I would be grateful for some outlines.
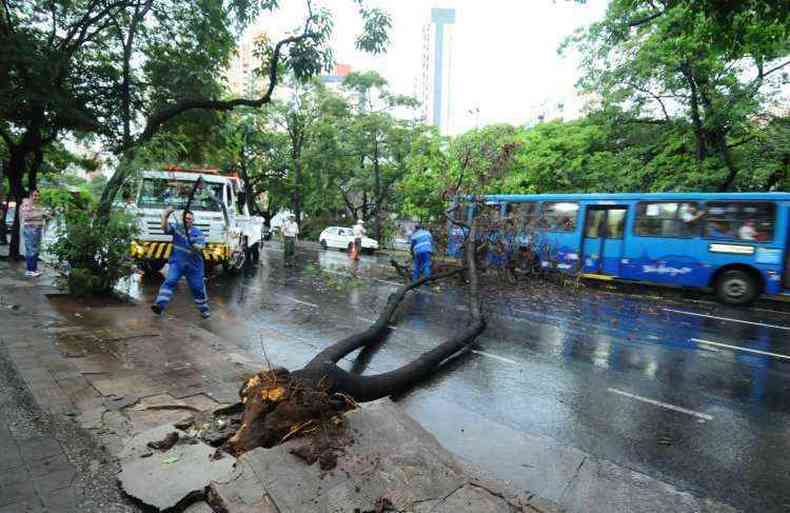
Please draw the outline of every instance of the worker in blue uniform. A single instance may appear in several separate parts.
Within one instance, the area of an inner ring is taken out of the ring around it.
[[[431,273],[431,261],[433,250],[433,239],[431,233],[421,225],[417,224],[413,233],[410,238],[411,252],[413,259],[414,266],[412,276],[412,281],[416,281],[422,277],[430,277]]]
[[[206,245],[206,239],[201,230],[193,226],[194,217],[192,212],[186,211],[183,216],[184,224],[176,222],[168,222],[168,217],[173,213],[173,208],[168,208],[163,214],[161,223],[164,233],[173,236],[172,250],[168,265],[167,277],[160,289],[155,302],[151,307],[152,311],[158,315],[162,313],[172,298],[178,282],[182,276],[186,276],[187,282],[192,292],[193,297],[202,317],[206,319],[210,316],[204,278],[204,262],[201,254]]]

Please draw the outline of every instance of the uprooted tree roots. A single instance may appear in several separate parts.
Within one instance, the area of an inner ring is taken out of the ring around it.
[[[246,382],[240,392],[243,409],[240,428],[227,442],[226,447],[232,454],[240,454],[257,447],[271,447],[299,433],[331,430],[339,414],[353,407],[355,403],[371,401],[400,393],[430,375],[441,362],[471,344],[486,326],[481,315],[473,315],[470,324],[462,332],[422,355],[412,362],[391,372],[369,376],[355,375],[340,368],[336,363],[350,352],[379,343],[387,335],[390,322],[400,304],[410,291],[430,281],[435,281],[463,273],[467,269],[457,269],[411,283],[390,296],[386,307],[375,323],[366,330],[343,339],[323,350],[303,368],[292,372],[281,368],[261,371]]]
[[[398,308],[409,292],[424,284],[452,277],[470,271],[463,268],[441,273],[406,285],[390,296],[383,312],[369,328],[339,341],[320,352],[302,369],[291,371],[282,368],[266,369],[249,378],[240,389],[240,403],[212,412],[204,412],[177,426],[215,446],[222,446],[216,457],[221,457],[221,450],[238,455],[258,447],[272,447],[296,436],[311,434],[306,444],[291,452],[310,464],[317,461],[324,470],[335,465],[338,450],[353,441],[343,428],[342,414],[356,407],[357,403],[371,401],[403,392],[431,374],[445,360],[471,344],[486,326],[478,305],[473,304],[478,296],[470,292],[470,321],[468,326],[458,334],[404,366],[391,372],[369,376],[353,374],[340,368],[336,362],[356,350],[376,345],[386,337],[390,323]],[[470,283],[476,287],[476,279],[469,273]]]

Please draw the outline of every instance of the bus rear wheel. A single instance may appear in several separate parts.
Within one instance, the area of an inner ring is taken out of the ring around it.
[[[745,271],[737,269],[732,269],[725,272],[717,279],[715,289],[717,297],[721,302],[732,305],[747,305],[752,303],[757,297],[759,293],[758,283],[754,276]]]

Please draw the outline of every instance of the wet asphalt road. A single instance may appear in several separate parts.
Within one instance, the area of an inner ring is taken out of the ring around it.
[[[744,512],[790,512],[790,309],[786,304],[766,302],[749,309],[728,308],[709,301],[697,301],[651,289],[636,295],[593,288],[577,290],[540,285],[527,290],[496,294],[486,301],[491,323],[472,351],[452,360],[434,378],[398,400],[427,428],[447,423],[446,412],[425,405],[453,404],[453,416],[486,419],[513,431],[538,435],[672,484],[679,489],[733,505]],[[319,349],[374,320],[397,283],[384,258],[364,257],[352,277],[346,255],[333,251],[300,250],[297,268],[282,269],[280,248],[270,242],[258,267],[239,276],[219,275],[208,282],[208,292],[215,316],[203,326],[280,365],[294,369],[304,365]],[[463,293],[445,285],[412,296],[391,335],[379,348],[349,357],[345,368],[368,374],[394,369],[433,347],[465,322]],[[183,281],[170,310],[176,315],[197,316]],[[161,281],[147,278],[129,292],[150,303]],[[498,462],[483,459],[482,466],[496,475]]]

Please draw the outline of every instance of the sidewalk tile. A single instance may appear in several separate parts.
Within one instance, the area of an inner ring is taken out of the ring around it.
[[[22,458],[20,450],[15,441],[8,434],[9,438],[4,438],[4,440],[0,441],[0,453],[3,457],[0,457],[0,474],[10,469],[22,466],[24,462]]]
[[[0,507],[0,513],[45,513],[45,510],[42,504],[37,499],[34,501],[21,503],[20,501],[9,505]]]
[[[34,487],[26,472],[20,473],[14,473],[15,480],[8,482],[0,482],[0,506],[7,506],[14,503],[20,503],[29,502],[34,503],[38,501]],[[4,477],[8,478],[8,476],[0,476],[0,480]]]
[[[62,453],[62,448],[60,444],[57,440],[47,437],[35,437],[25,440],[20,440],[19,444],[23,458],[30,460],[38,460]]]
[[[34,479],[35,485],[37,489],[42,496],[53,493],[58,490],[72,486],[72,485],[77,478],[76,470],[71,466],[68,468],[53,471]]]
[[[66,470],[73,468],[66,456],[62,452],[39,460],[32,460],[28,462],[32,476],[35,477],[41,477],[56,471]]]
[[[69,487],[54,491],[53,491],[43,496],[43,501],[47,508],[48,513],[76,513],[78,510],[78,505],[80,498],[80,494],[76,491],[75,487]]]

